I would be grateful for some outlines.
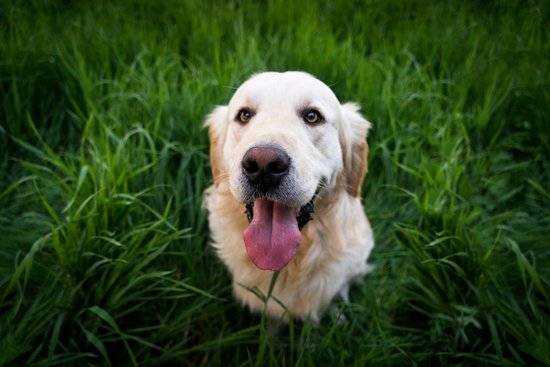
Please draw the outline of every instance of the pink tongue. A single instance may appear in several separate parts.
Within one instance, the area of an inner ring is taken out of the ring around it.
[[[247,252],[254,264],[259,268],[265,270],[277,271],[283,268],[295,255],[301,236],[298,226],[295,209],[284,205],[280,203],[258,198],[254,203],[253,210],[253,220],[243,233],[243,236]]]

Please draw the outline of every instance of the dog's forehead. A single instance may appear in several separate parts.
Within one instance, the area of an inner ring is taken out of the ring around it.
[[[291,71],[282,73],[276,72],[266,72],[254,75],[239,87],[229,102],[230,105],[241,104],[260,105],[266,103],[289,103],[299,105],[306,103],[318,103],[330,106],[335,106],[339,105],[339,101],[331,89],[325,84],[311,75],[304,72]]]

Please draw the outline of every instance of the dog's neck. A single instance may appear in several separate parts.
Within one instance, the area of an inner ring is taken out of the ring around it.
[[[301,230],[302,237],[295,257],[283,270],[280,278],[281,282],[293,278],[298,279],[326,266],[341,255],[346,242],[345,239],[347,231],[353,230],[352,206],[356,204],[357,198],[352,196],[342,187],[337,186],[328,191],[320,192],[315,201],[316,208],[311,220]],[[236,199],[231,192],[228,184],[220,183],[214,189],[219,199],[214,201],[219,203],[224,202],[224,206],[219,208],[218,213],[225,218],[226,223],[233,222],[234,229],[239,232],[244,231],[248,225],[245,205]],[[243,261],[252,268],[254,267],[250,259],[246,256]],[[244,242],[242,245],[244,250]]]
[[[315,223],[323,222],[323,218],[330,218],[337,214],[339,210],[338,204],[342,204],[342,199],[346,201],[358,199],[351,196],[344,185],[337,185],[329,190],[322,190],[316,194],[316,197],[314,201],[314,212],[311,219],[304,226],[303,230],[304,230],[315,225]],[[226,197],[231,200],[233,208],[241,208],[239,211],[244,220],[242,222],[244,226],[248,223],[246,205],[235,198],[230,190],[228,181],[217,182],[215,186],[216,193]]]

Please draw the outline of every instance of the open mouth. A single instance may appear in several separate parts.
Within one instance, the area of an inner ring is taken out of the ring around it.
[[[290,262],[295,255],[301,238],[301,229],[311,220],[314,209],[313,198],[299,209],[293,208],[276,201],[269,200],[264,198],[258,198],[246,205],[246,213],[250,224],[244,231],[243,236],[247,252],[253,263],[259,268],[263,270],[279,271]]]

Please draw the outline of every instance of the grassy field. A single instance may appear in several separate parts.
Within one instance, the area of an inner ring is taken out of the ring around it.
[[[300,0],[291,2],[123,1],[5,1],[0,7],[0,365],[276,365],[359,365],[550,365],[550,55],[548,3],[529,1],[379,1],[319,2]],[[215,105],[227,102],[235,87],[257,70],[307,70],[329,84],[342,101],[359,101],[374,127],[370,135],[369,171],[363,192],[366,211],[374,227],[377,243],[371,259],[376,267],[363,284],[352,289],[351,304],[335,303],[348,319],[343,326],[327,313],[319,326],[296,321],[269,337],[264,317],[248,313],[232,299],[229,276],[208,245],[207,221],[201,206],[201,193],[210,182],[207,135],[200,122]]]

